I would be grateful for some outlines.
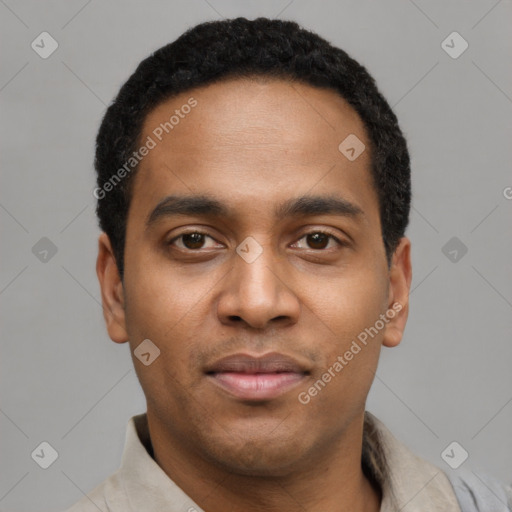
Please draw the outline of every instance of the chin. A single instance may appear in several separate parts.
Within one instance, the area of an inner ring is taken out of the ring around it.
[[[244,433],[238,436],[224,437],[215,439],[209,438],[204,449],[206,457],[213,463],[232,473],[255,477],[276,477],[289,475],[297,466],[304,457],[307,450],[303,442],[297,442],[300,437],[291,438],[287,436],[270,437],[260,430],[259,435],[251,435]]]

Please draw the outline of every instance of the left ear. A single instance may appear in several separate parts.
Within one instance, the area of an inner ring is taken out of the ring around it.
[[[410,253],[411,243],[408,238],[402,237],[393,255],[389,276],[388,312],[386,314],[390,320],[386,325],[383,338],[383,345],[387,347],[396,347],[401,341],[407,320],[409,309],[409,295],[412,278],[412,270]]]

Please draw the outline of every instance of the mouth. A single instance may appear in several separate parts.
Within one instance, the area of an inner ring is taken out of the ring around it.
[[[279,397],[301,383],[310,373],[307,367],[290,357],[277,353],[269,353],[264,355],[254,356],[247,354],[237,354],[220,359],[205,369],[205,374],[212,383],[237,399],[252,401],[265,401]]]

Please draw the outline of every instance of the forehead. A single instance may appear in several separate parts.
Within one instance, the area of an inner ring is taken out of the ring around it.
[[[284,197],[301,196],[309,192],[341,192],[344,198],[356,203],[377,201],[370,174],[370,145],[363,122],[351,106],[337,92],[274,78],[268,79],[239,79],[220,82],[188,91],[163,102],[149,113],[144,123],[140,141],[144,143],[151,139],[153,147],[141,161],[135,178],[133,202],[135,207],[155,205],[167,195],[175,193],[203,193],[223,199],[232,205],[260,207],[264,210],[272,203],[281,202]],[[351,161],[340,151],[339,146],[349,136],[356,136],[366,148],[356,160]]]
[[[161,103],[147,115],[143,128],[143,135],[155,134],[162,122],[171,121],[172,127],[160,135],[168,143],[183,151],[191,147],[197,148],[199,135],[201,148],[212,150],[225,150],[226,146],[243,144],[246,149],[257,149],[261,144],[270,150],[286,145],[290,152],[307,152],[313,147],[319,151],[332,149],[341,136],[355,133],[361,138],[366,139],[366,130],[358,114],[339,94],[332,90],[313,87],[305,84],[273,78],[256,77],[252,78],[227,80],[191,90]],[[198,105],[190,109],[186,107],[193,97]]]

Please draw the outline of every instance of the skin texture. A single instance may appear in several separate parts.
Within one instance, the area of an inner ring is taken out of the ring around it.
[[[388,269],[381,232],[378,201],[370,176],[370,145],[361,119],[336,92],[275,79],[235,79],[195,89],[160,104],[146,118],[141,141],[192,97],[198,103],[140,163],[133,186],[127,225],[124,283],[120,279],[107,235],[100,235],[97,268],[109,336],[117,343],[129,342],[132,352],[143,340],[150,339],[162,353],[149,367],[132,358],[147,401],[147,412],[155,459],[165,472],[205,510],[332,511],[375,511],[380,509],[380,491],[372,487],[361,470],[362,425],[366,399],[377,367],[381,346],[394,347],[400,343],[408,314],[408,296],[411,280],[410,241],[402,237]],[[219,358],[237,353],[262,354],[274,351],[293,357],[310,371],[297,386],[276,398],[256,403],[239,400],[210,382],[203,367]],[[306,406],[297,399],[300,392],[306,391],[347,351],[358,334],[374,324],[396,302],[403,308]],[[273,210],[284,202],[305,195],[333,196],[347,200],[362,210],[360,215],[319,214],[276,219]],[[148,226],[146,221],[157,204],[170,195],[207,195],[227,205],[228,216],[200,215],[161,216]],[[367,149],[352,163],[337,148],[350,133],[363,141]],[[250,264],[237,254],[236,247],[250,235],[264,251]],[[329,239],[315,243],[307,234],[327,231],[344,243]],[[201,243],[176,236],[195,230],[207,234]]]

